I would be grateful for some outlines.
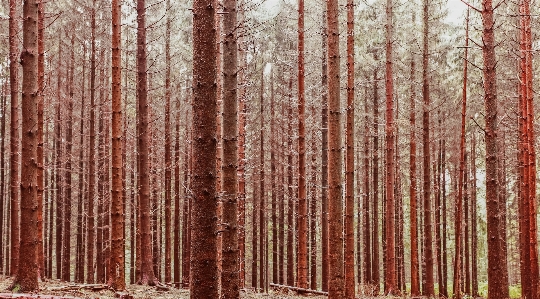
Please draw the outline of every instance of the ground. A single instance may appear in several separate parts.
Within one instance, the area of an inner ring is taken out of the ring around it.
[[[40,283],[40,291],[35,295],[50,295],[65,298],[105,299],[111,299],[115,298],[115,293],[110,290],[105,290],[95,291],[84,289],[64,291],[53,290],[56,288],[70,285],[72,284],[56,280],[48,280]],[[189,290],[170,288],[170,291],[159,291],[154,287],[149,287],[137,285],[127,285],[127,292],[135,299],[189,299]],[[302,298],[317,299],[323,299],[328,298],[325,296],[314,296],[312,295],[300,296],[293,292],[285,292],[271,291],[267,294],[259,294],[249,290],[242,290],[241,294],[241,298],[246,299],[258,299],[265,298],[288,299]],[[0,298],[2,298],[2,294],[9,294],[8,288],[12,282],[12,278],[0,275]]]

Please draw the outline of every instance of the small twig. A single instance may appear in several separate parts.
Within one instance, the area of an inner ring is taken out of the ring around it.
[[[477,8],[473,6],[467,2],[463,0],[460,1],[462,2],[467,5],[467,6],[480,13],[482,13],[482,11]]]
[[[471,118],[476,125],[477,125],[479,129],[483,131],[485,134],[486,132],[484,128],[483,128],[477,123],[475,118],[471,117]]]

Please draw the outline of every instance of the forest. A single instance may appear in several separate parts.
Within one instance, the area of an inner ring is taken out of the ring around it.
[[[540,299],[540,278],[537,194],[537,97],[540,41],[540,4],[528,0],[257,0],[0,0],[0,175],[0,298],[56,299],[73,298],[183,298],[210,299],[311,297],[337,299],[390,297],[433,298]]]

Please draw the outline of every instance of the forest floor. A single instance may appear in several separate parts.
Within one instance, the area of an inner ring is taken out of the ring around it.
[[[40,291],[32,295],[38,296],[39,295],[56,296],[60,298],[74,298],[97,299],[115,299],[115,291],[105,289],[96,291],[84,288],[59,291],[58,288],[74,285],[75,284],[68,283],[53,279],[40,283]],[[157,290],[156,287],[152,287],[137,285],[127,285],[127,292],[135,299],[189,299],[189,291],[185,289],[170,288],[166,291]],[[268,294],[256,293],[250,290],[242,290],[241,294],[241,298],[246,299],[258,299],[265,298],[288,299],[304,298],[315,299],[323,299],[327,298],[326,296],[304,295],[299,295],[291,291],[278,291],[270,290]],[[0,296],[11,293],[8,289],[14,279],[0,275]]]

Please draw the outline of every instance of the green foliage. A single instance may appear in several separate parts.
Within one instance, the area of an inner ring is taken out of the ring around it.
[[[12,291],[13,293],[17,293],[19,292],[21,288],[20,284],[15,284],[13,288],[12,287]]]

